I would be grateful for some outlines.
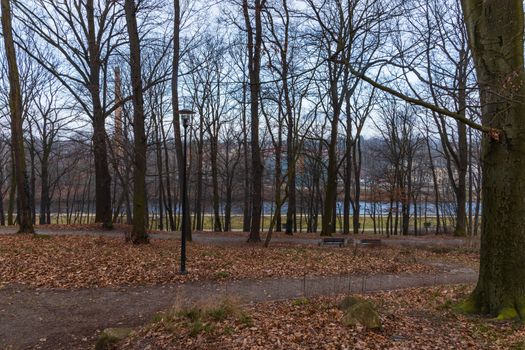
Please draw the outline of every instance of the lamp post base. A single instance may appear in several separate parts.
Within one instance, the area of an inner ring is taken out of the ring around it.
[[[187,275],[188,274],[187,270],[182,270],[184,271],[180,271],[179,274],[182,275]]]

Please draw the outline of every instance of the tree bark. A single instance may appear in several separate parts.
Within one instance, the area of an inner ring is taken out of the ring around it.
[[[212,185],[213,209],[214,213],[213,222],[213,232],[222,232],[222,227],[220,215],[220,198],[219,194],[218,171],[217,157],[218,147],[218,134],[210,135],[210,146],[211,155],[210,155],[212,175]]]
[[[466,207],[467,203],[467,193],[466,182],[468,167],[468,151],[467,128],[465,124],[457,122],[458,140],[458,181],[456,191],[456,199],[457,203],[456,216],[456,224],[454,232],[454,236],[465,236],[467,232],[466,224],[467,222],[467,211]],[[467,75],[468,63],[466,53],[462,51],[460,54],[460,60],[461,60],[457,75],[458,81],[458,113],[465,115],[466,111],[466,102]]]
[[[178,112],[179,108],[178,83],[178,76],[180,61],[180,35],[181,17],[180,0],[174,0],[174,27],[173,50],[173,57],[172,61],[173,69],[171,83],[172,97],[173,120],[175,144],[175,149],[177,161],[177,165],[179,172],[179,183],[181,196],[183,194],[182,181],[181,182],[183,167],[187,166],[183,162],[183,148],[181,136],[180,117]],[[191,221],[191,215],[186,215],[185,222],[181,224],[185,225],[186,238],[187,242],[192,240]],[[187,196],[185,197],[186,203],[189,203]]]
[[[261,215],[262,207],[262,184],[263,166],[261,156],[259,141],[259,103],[260,81],[261,50],[262,42],[262,24],[261,15],[262,9],[266,1],[254,0],[255,12],[255,31],[252,25],[249,12],[248,0],[243,0],[243,11],[248,39],[248,59],[250,86],[250,99],[251,123],[250,127],[251,135],[251,170],[252,194],[251,198],[252,204],[250,232],[248,242],[260,242]]]
[[[50,202],[49,187],[49,174],[48,170],[49,164],[49,155],[48,148],[44,139],[44,149],[41,162],[41,190],[40,207],[39,222],[41,225],[46,224],[51,224],[46,219],[46,214],[49,210],[48,206]]]
[[[461,305],[465,311],[487,313],[502,319],[519,317],[525,319],[525,232],[525,224],[523,220],[525,205],[523,194],[525,187],[525,123],[522,118],[525,113],[525,84],[523,33],[524,29],[523,4],[521,0],[461,0],[479,85],[482,110],[482,125],[503,131],[496,135],[484,135],[482,142],[482,164],[483,168],[482,189],[483,200],[479,279],[477,285],[470,298]]]
[[[361,147],[360,132],[358,132],[353,147],[352,165],[353,169],[354,177],[354,197],[351,203],[353,208],[353,233],[357,235],[360,227],[360,211],[361,188],[360,184],[361,176],[361,172],[362,154]],[[364,224],[363,227],[364,230]]]
[[[146,230],[147,211],[146,176],[146,161],[147,141],[145,129],[144,114],[144,105],[142,87],[141,60],[140,55],[140,41],[138,32],[136,15],[137,9],[134,0],[126,0],[124,5],[127,27],[129,38],[131,80],[133,95],[132,99],[133,105],[133,122],[134,144],[134,170],[133,175],[134,179],[133,200],[133,226],[130,241],[134,244],[142,244],[148,242],[148,236]]]
[[[100,69],[101,65],[99,48],[97,43],[95,17],[93,0],[86,0],[86,17],[88,25],[88,46],[90,70],[89,73],[89,90],[91,95],[93,106],[93,145],[95,169],[95,195],[96,207],[95,222],[102,223],[105,228],[112,228],[111,187],[111,179],[108,165],[106,140],[105,117],[100,96]]]
[[[8,65],[9,87],[9,106],[11,117],[11,128],[12,146],[14,151],[15,161],[16,182],[18,193],[19,213],[18,220],[19,228],[18,233],[34,233],[31,214],[30,199],[30,193],[26,165],[23,134],[22,99],[20,85],[20,81],[15,48],[13,37],[10,3],[10,0],[2,0],[1,5],[2,12],[1,17],[4,45]]]
[[[244,162],[244,170],[245,174],[249,174],[249,168],[250,170],[249,161],[248,150],[247,121],[246,100],[247,90],[246,85],[247,84],[243,83],[243,105],[242,109],[243,125],[243,140]],[[250,181],[249,176],[244,175],[244,188],[243,219],[243,232],[249,232],[251,224],[251,209],[250,205],[251,201],[250,194]]]

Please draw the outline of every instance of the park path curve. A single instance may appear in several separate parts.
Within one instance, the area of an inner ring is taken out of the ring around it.
[[[469,268],[455,268],[443,265],[448,271],[436,274],[421,274],[373,275],[359,276],[353,275],[326,277],[280,278],[271,278],[259,280],[242,280],[223,282],[194,282],[179,284],[133,287],[85,289],[71,290],[47,289],[31,289],[21,286],[12,285],[0,290],[0,349],[92,349],[97,333],[107,327],[135,327],[148,322],[156,312],[167,309],[172,306],[199,301],[210,301],[230,297],[245,302],[288,299],[355,292],[367,292],[449,284],[474,283],[477,278],[477,272]]]

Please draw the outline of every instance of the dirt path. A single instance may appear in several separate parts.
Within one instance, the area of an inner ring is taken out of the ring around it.
[[[233,297],[243,302],[288,299],[304,296],[327,295],[351,292],[365,292],[445,284],[472,283],[476,282],[477,274],[474,270],[468,268],[454,269],[449,267],[447,272],[434,275],[420,274],[324,277],[293,279],[242,280],[225,283],[206,282],[159,286],[132,287],[113,289],[105,288],[74,290],[37,290],[14,286],[0,290],[0,349],[92,349],[98,331],[108,327],[138,326],[148,322],[155,312],[166,309],[173,305],[180,305],[188,302],[214,300],[226,297]]]

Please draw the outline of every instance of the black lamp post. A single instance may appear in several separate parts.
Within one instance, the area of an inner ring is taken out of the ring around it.
[[[188,218],[187,197],[187,178],[186,174],[187,160],[187,131],[188,127],[191,123],[191,116],[196,113],[190,110],[184,109],[178,111],[179,116],[180,115],[184,129],[183,154],[182,179],[182,213],[181,236],[181,255],[180,274],[187,274],[186,267],[186,240],[187,230],[189,227],[188,222],[189,216]]]

